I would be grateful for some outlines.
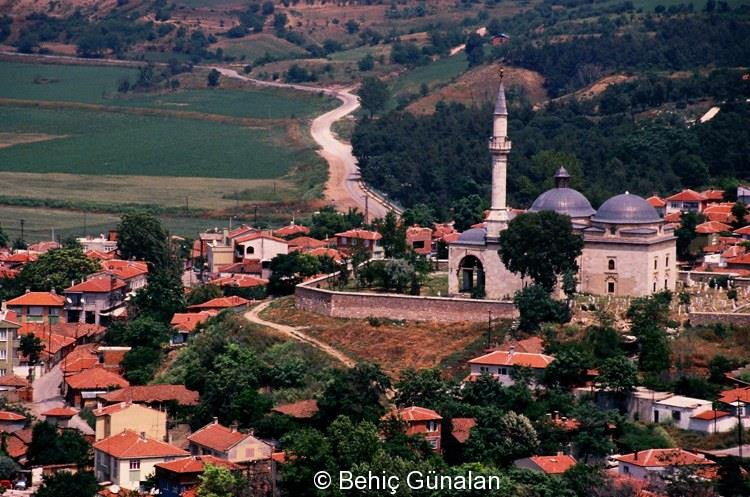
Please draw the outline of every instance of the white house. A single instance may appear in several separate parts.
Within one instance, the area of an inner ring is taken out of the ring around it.
[[[110,482],[123,488],[131,490],[140,490],[142,482],[154,474],[156,464],[162,463],[189,456],[188,452],[164,442],[152,439],[130,430],[125,430],[120,433],[99,441],[93,445],[95,457],[95,474],[99,482]]]
[[[641,451],[616,457],[619,462],[618,473],[631,478],[642,480],[647,480],[670,469],[683,467],[699,469],[715,465],[715,463],[707,459],[703,455],[691,453],[680,448],[671,448],[667,449],[652,449]]]
[[[539,353],[516,352],[512,347],[510,350],[501,350],[492,352],[468,361],[471,369],[470,375],[464,381],[474,381],[481,375],[485,373],[493,376],[501,383],[505,386],[510,386],[514,384],[513,374],[514,370],[521,368],[530,368],[535,377],[539,377],[554,359],[554,357]]]
[[[262,261],[269,261],[278,255],[283,254],[288,254],[288,242],[269,233],[261,232],[255,232],[238,238],[234,240],[235,255],[236,259],[254,259]]]
[[[712,402],[708,400],[692,398],[678,395],[674,395],[665,399],[655,402],[653,406],[653,423],[672,423],[677,427],[683,429],[689,429],[691,417],[703,412],[712,409]]]
[[[717,410],[707,410],[691,416],[689,423],[689,429],[706,433],[720,433],[735,430],[738,422],[736,417],[727,411]]]

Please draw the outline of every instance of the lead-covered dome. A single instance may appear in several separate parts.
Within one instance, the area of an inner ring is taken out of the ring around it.
[[[477,244],[485,245],[486,235],[486,228],[471,228],[461,233],[458,239],[458,243]]]
[[[642,197],[627,192],[613,197],[604,202],[592,218],[592,221],[596,222],[616,224],[645,224],[662,222],[662,220],[656,210]]]
[[[538,212],[547,210],[566,215],[572,218],[578,218],[589,217],[596,212],[592,207],[589,201],[578,191],[567,187],[553,188],[541,194],[534,202],[529,210],[531,212]]]

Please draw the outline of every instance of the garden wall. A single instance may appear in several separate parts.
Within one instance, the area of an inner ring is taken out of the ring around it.
[[[493,318],[514,318],[518,315],[514,305],[511,301],[504,301],[435,297],[426,297],[392,294],[341,292],[318,288],[328,277],[324,277],[297,286],[295,290],[295,302],[297,308],[333,317],[361,319],[371,317],[423,321],[457,322],[466,321],[487,322],[490,311]]]
[[[719,324],[743,326],[750,326],[750,313],[733,313],[711,312],[689,312],[690,325],[694,326],[698,326],[715,324]]]

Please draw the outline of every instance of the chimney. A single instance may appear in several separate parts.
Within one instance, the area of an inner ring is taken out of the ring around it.
[[[638,461],[639,452],[637,449],[634,454],[634,460],[637,461]]]
[[[553,419],[557,420],[558,418],[559,420],[559,411],[557,410],[555,410],[553,415]]]
[[[7,303],[4,299],[0,304],[0,312],[1,310],[4,314],[7,310]]]
[[[233,433],[237,432],[238,428],[238,423],[235,421],[231,423],[230,428],[231,432]]]
[[[213,417],[213,424],[218,424],[218,417]]]
[[[50,291],[51,294],[56,295],[56,289],[53,287]]]
[[[32,290],[28,287],[25,289],[25,293],[30,293],[31,291]]]
[[[562,450],[558,450],[556,454],[559,457],[563,456],[564,454]]]
[[[145,441],[146,439],[146,433],[144,432],[140,432],[140,439]]]

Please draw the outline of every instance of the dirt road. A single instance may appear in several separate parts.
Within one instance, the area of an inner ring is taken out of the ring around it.
[[[336,349],[304,333],[298,328],[280,324],[264,320],[259,315],[271,302],[263,302],[246,313],[244,317],[249,321],[275,330],[295,340],[306,343],[320,350],[333,357],[348,367],[354,367],[356,363],[344,354]]]
[[[351,93],[351,88],[339,90],[302,85],[263,81],[247,77],[232,69],[215,67],[223,76],[252,82],[261,86],[292,89],[325,94],[335,97],[341,101],[342,105],[314,119],[311,126],[311,136],[321,148],[320,153],[329,164],[329,179],[326,185],[326,198],[330,201],[342,212],[353,206],[368,214],[369,220],[379,217],[384,217],[389,210],[395,210],[399,215],[401,210],[374,193],[365,190],[360,179],[358,166],[350,145],[337,139],[331,129],[333,123],[354,112],[359,106],[358,97]]]

